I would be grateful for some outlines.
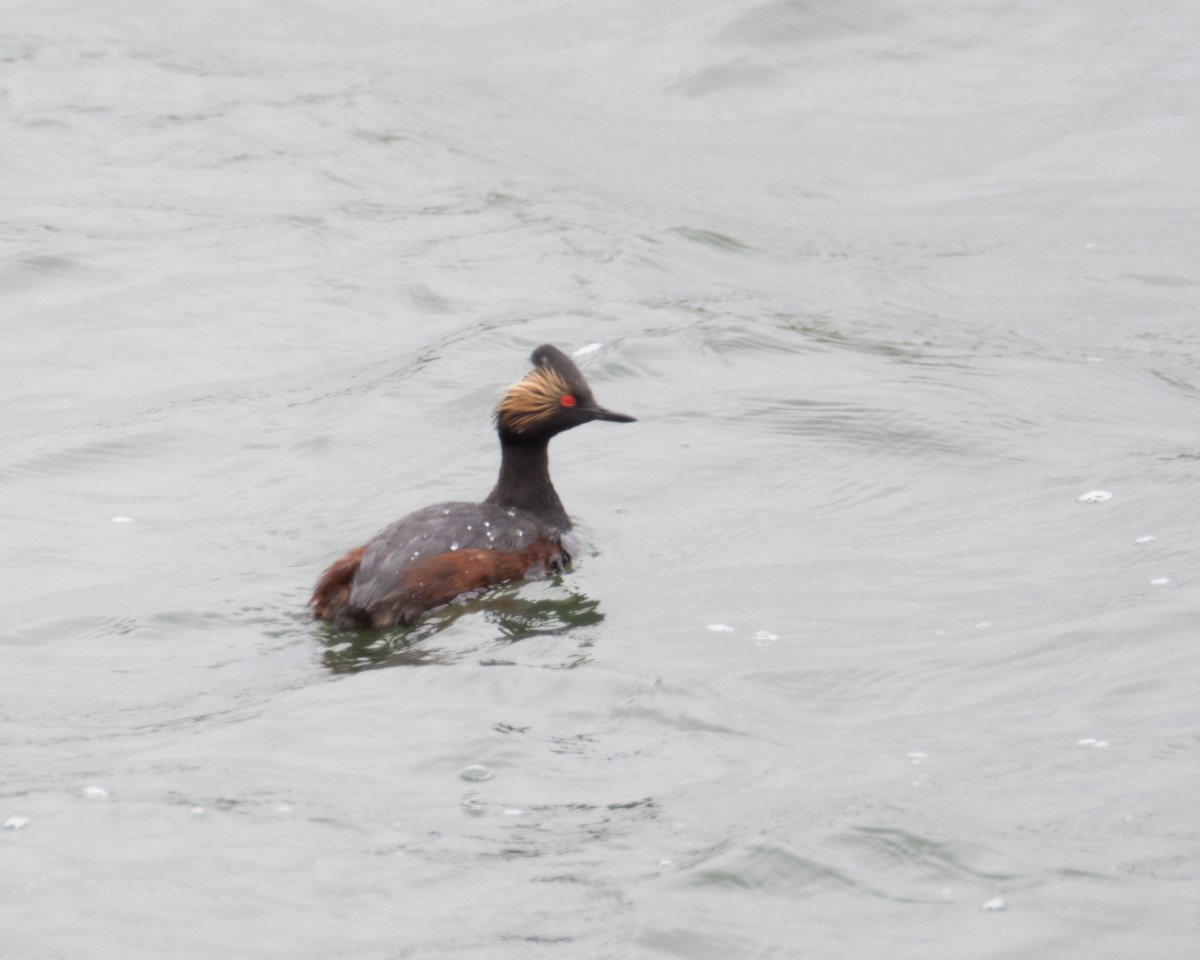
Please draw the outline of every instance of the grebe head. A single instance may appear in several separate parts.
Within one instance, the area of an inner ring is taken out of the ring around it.
[[[506,442],[544,442],[560,432],[591,421],[634,422],[634,417],[609,411],[597,403],[584,377],[572,360],[558,348],[545,343],[530,355],[534,368],[522,380],[510,387],[495,411],[496,428]]]

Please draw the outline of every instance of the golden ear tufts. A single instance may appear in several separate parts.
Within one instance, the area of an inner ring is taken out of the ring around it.
[[[574,392],[569,384],[560,374],[549,368],[537,367],[517,383],[511,386],[497,407],[496,418],[499,425],[518,432],[526,430],[549,418],[559,407],[562,396]]]

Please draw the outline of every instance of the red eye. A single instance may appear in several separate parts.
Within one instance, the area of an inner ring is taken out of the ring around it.
[[[568,394],[564,394],[560,399],[561,404],[565,407],[573,407],[576,403],[576,398],[572,395]]]

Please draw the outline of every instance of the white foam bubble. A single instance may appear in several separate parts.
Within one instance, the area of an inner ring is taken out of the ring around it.
[[[1147,535],[1136,538],[1134,542],[1140,544],[1156,541],[1157,537],[1153,535]]]
[[[94,785],[90,785],[83,788],[81,793],[84,798],[92,800],[102,800],[109,798],[109,792],[103,787]]]
[[[110,518],[111,522],[116,523],[126,523],[133,522],[133,518],[126,516],[115,516]]]
[[[715,623],[707,625],[708,630],[716,632],[731,632],[735,629],[733,627],[722,623]]]
[[[472,764],[461,771],[460,775],[462,779],[478,782],[490,779],[492,775],[490,771],[484,766],[477,764]]]
[[[1001,911],[1006,910],[1008,905],[1004,899],[997,897],[984,902],[980,908],[985,911]]]
[[[1108,741],[1091,738],[1085,738],[1077,741],[1078,745],[1089,747],[1096,749],[1106,749],[1109,745]]]
[[[1100,490],[1092,490],[1080,495],[1077,500],[1082,503],[1095,503],[1104,502],[1112,498],[1111,492]]]
[[[30,822],[30,818],[19,816],[11,816],[2,825],[3,829],[8,830],[15,831],[24,829]]]
[[[601,343],[596,342],[585,345],[574,351],[573,356],[583,356],[597,351],[603,347]]]

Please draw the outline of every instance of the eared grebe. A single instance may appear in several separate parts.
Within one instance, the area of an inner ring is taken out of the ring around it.
[[[531,356],[534,369],[509,389],[496,408],[494,417],[502,454],[498,482],[483,503],[445,502],[421,509],[390,525],[364,546],[351,551],[327,569],[317,583],[310,603],[318,619],[329,620],[338,628],[384,628],[411,623],[424,612],[469,591],[515,579],[541,577],[564,567],[572,559],[562,539],[572,526],[549,477],[547,445],[554,435],[593,420],[632,422],[635,418],[599,407],[578,367],[561,351],[549,344],[538,347]]]

